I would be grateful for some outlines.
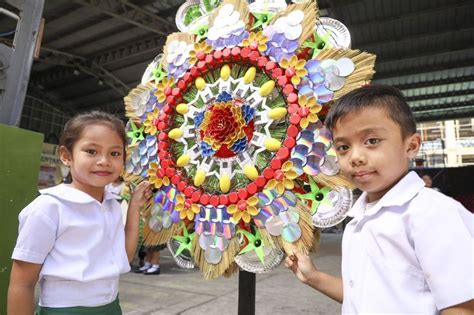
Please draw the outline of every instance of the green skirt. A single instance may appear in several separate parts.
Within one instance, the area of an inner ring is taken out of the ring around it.
[[[93,307],[75,307],[57,308],[43,307],[39,306],[38,309],[37,315],[67,315],[71,314],[80,315],[123,315],[119,304],[119,300],[117,296],[116,300],[109,304],[101,306]]]

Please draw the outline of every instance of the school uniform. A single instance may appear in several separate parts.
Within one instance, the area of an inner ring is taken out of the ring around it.
[[[410,172],[403,178],[377,202],[371,206],[367,204],[365,191],[354,205],[349,213],[353,218],[346,227],[343,238],[342,249],[343,303],[342,314],[436,314],[442,309],[459,304],[474,298],[474,216],[458,202],[434,190],[424,187],[424,183],[415,172]]]
[[[40,306],[51,308],[80,307],[93,307],[106,305],[118,300],[119,274],[128,272],[130,268],[125,248],[125,237],[121,214],[121,209],[113,194],[105,191],[103,203],[99,202],[87,194],[64,184],[39,191],[42,194],[22,210],[19,216],[19,234],[15,248],[12,255],[12,259],[43,265],[39,277],[39,284],[41,289]]]

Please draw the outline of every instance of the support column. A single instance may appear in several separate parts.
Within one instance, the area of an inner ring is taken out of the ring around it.
[[[5,92],[0,99],[0,123],[18,126],[20,121],[25,97],[29,79],[34,52],[44,4],[44,0],[7,0],[10,4],[20,9],[20,19],[17,26],[17,31],[15,35],[13,52],[9,67],[7,71],[7,76],[5,86]]]

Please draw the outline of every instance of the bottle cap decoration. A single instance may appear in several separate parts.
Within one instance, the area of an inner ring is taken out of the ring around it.
[[[295,246],[305,253],[312,248],[317,228],[333,226],[343,220],[352,203],[351,184],[340,174],[330,133],[320,121],[334,101],[349,91],[368,83],[374,72],[375,55],[350,49],[350,35],[343,23],[327,18],[319,18],[316,2],[308,1],[287,5],[285,1],[246,1],[240,0],[206,1],[188,0],[177,10],[176,21],[180,32],[169,35],[162,52],[148,66],[139,85],[125,97],[128,142],[125,179],[134,183],[147,179],[156,190],[153,200],[144,211],[143,237],[146,245],[167,244],[178,265],[184,268],[200,267],[206,279],[229,275],[240,268],[252,272],[268,272],[279,265],[285,254],[291,255]]]

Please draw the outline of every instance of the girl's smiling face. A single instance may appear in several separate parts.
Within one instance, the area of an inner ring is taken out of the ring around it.
[[[70,168],[72,179],[71,186],[82,191],[87,193],[96,199],[101,201],[103,196],[104,187],[118,178],[122,171],[124,166],[124,148],[123,141],[117,132],[113,129],[106,125],[96,124],[85,127],[79,138],[75,143],[71,153],[63,147],[60,148],[60,152],[61,160]]]
[[[403,139],[400,126],[390,118],[385,107],[365,107],[353,113],[348,113],[337,121],[333,129],[333,137],[340,167],[343,174],[352,181],[360,189],[367,192],[368,201],[371,202],[379,199],[407,173],[410,159],[415,158],[420,146],[420,136],[416,133]]]

